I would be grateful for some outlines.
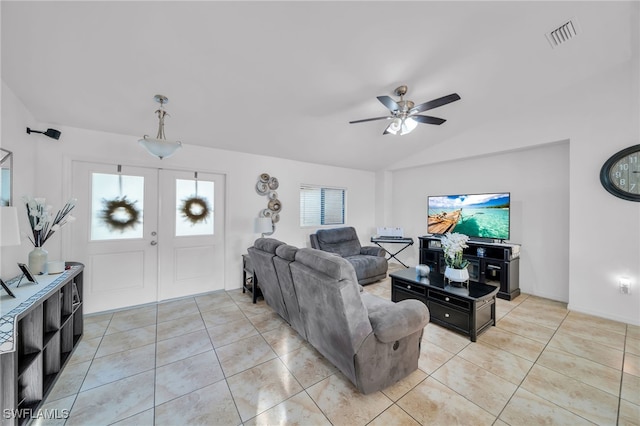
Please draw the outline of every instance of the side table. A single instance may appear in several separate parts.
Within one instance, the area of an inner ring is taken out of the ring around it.
[[[258,279],[254,271],[252,263],[249,254],[242,254],[243,272],[243,294],[247,291],[252,292],[252,300],[255,305],[258,297],[262,297],[263,296],[258,284]]]

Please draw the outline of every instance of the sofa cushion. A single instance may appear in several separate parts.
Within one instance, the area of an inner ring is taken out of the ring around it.
[[[354,227],[346,227],[344,228],[324,229],[316,231],[316,235],[320,249],[329,252],[335,253],[343,257],[347,257],[360,254],[361,246]]]
[[[358,255],[354,256],[350,256],[345,258],[352,264],[358,278],[361,279],[367,277],[374,277],[386,274],[388,267],[388,262],[384,257],[380,257],[364,255]]]
[[[276,254],[281,258],[288,261],[294,261],[295,259],[295,255],[298,250],[298,248],[290,245],[284,244],[285,245],[281,245],[276,248]]]
[[[280,245],[284,245],[285,243],[276,239],[272,238],[258,238],[254,243],[254,247],[265,252],[275,254],[277,249]]]
[[[357,278],[355,278],[355,272],[353,268],[347,260],[334,254],[315,249],[299,249],[295,255],[295,260],[317,271],[321,271],[332,279],[339,280],[344,280],[353,278],[357,284]]]

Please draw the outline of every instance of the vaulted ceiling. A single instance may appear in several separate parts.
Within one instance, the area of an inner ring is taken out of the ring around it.
[[[634,2],[506,2],[366,1],[338,2],[204,1],[22,2],[2,1],[2,78],[39,122],[131,135],[133,144],[143,134],[155,135],[157,128],[155,93],[168,96],[166,137],[180,139],[184,143],[360,169],[378,170],[492,120],[529,107],[550,94],[590,78],[624,62],[634,55],[631,30]],[[428,113],[448,120],[441,126],[422,124],[409,136],[382,135],[386,121],[348,124],[350,120],[386,115],[387,111],[375,96],[390,95],[401,83],[409,86],[408,98],[418,104],[456,91],[462,99]],[[578,36],[554,50],[544,35],[571,19],[578,24]]]

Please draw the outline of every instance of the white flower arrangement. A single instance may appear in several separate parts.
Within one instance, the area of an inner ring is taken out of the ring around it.
[[[463,269],[470,263],[462,257],[463,249],[469,246],[465,243],[470,239],[467,235],[456,233],[446,233],[441,239],[441,244],[444,249],[446,266],[456,269]]]
[[[69,223],[75,221],[75,217],[70,214],[71,210],[75,207],[76,199],[70,199],[60,211],[53,217],[52,211],[52,206],[45,204],[46,200],[43,198],[33,198],[25,196],[23,200],[25,204],[30,225],[32,231],[32,235],[27,237],[35,247],[42,247],[47,240],[57,231]]]

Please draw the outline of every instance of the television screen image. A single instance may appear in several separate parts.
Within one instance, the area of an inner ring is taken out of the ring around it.
[[[467,235],[470,237],[505,240],[509,239],[510,225],[510,193],[487,193],[483,194],[465,194],[441,196],[428,196],[428,207],[427,232],[431,234],[444,234],[448,232],[455,232]]]

